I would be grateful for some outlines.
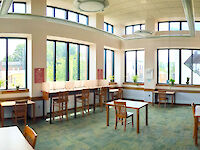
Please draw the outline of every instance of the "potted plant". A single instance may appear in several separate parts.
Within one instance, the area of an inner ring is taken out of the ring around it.
[[[175,80],[171,78],[169,81],[170,85],[170,86],[174,86]]]
[[[16,86],[16,90],[19,90],[19,87],[21,86],[17,85]]]
[[[114,82],[114,76],[110,76],[109,79],[110,77],[110,82]]]
[[[139,84],[137,83],[138,79],[138,76],[136,75],[135,74],[132,78],[134,83],[136,83],[137,87]]]
[[[4,85],[4,81],[2,80],[0,80],[0,88]]]
[[[189,85],[189,82],[190,78],[188,76],[187,79],[186,84]]]

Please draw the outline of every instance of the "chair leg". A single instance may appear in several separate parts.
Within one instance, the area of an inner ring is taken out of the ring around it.
[[[134,122],[133,118],[133,114],[132,116],[132,128],[134,125],[134,123],[133,120]]]
[[[115,128],[116,131],[117,125],[118,120],[116,116]]]
[[[55,105],[53,101],[53,114],[52,115],[54,121],[55,119],[55,107],[54,109]]]
[[[61,104],[59,102],[59,118],[61,122],[61,115],[62,117],[61,108]]]
[[[62,104],[62,110],[61,108],[62,112],[62,119],[63,117],[63,113],[64,109],[63,106],[63,102]]]
[[[125,117],[124,129],[125,132],[126,130],[126,119]]]
[[[123,118],[121,118],[121,122],[122,120],[121,124],[123,125]]]
[[[66,120],[68,120],[68,103],[66,101],[65,105],[66,115]]]
[[[87,103],[88,114],[89,116],[89,98],[87,101],[88,105]]]
[[[100,103],[101,111],[103,111],[103,105],[102,101],[102,97],[101,95],[99,101],[100,99]]]
[[[82,117],[84,117],[84,100],[82,100]]]

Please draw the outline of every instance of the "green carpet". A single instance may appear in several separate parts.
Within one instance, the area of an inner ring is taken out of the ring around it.
[[[111,109],[110,114],[110,125],[108,128],[106,125],[106,111],[101,112],[98,108],[95,113],[91,112],[89,116],[87,115],[83,118],[79,114],[76,119],[70,116],[68,121],[64,120],[60,122],[59,120],[54,121],[51,125],[44,120],[37,120],[36,123],[29,123],[30,126],[38,133],[38,137],[36,147],[37,150],[134,150],[161,150],[165,149],[170,150],[172,149],[177,150],[183,150],[187,149],[189,150],[196,149],[200,148],[195,146],[192,136],[193,134],[193,120],[192,111],[191,107],[187,106],[167,106],[167,108],[162,107],[158,108],[156,104],[153,108],[153,106],[149,105],[149,126],[145,126],[145,110],[144,108],[140,110],[140,134],[136,134],[136,112],[133,110],[127,110],[134,112],[134,127],[132,128],[131,124],[127,125],[127,129],[124,133],[123,127],[119,123],[117,131],[114,128],[114,124],[115,120],[113,108]],[[200,144],[200,138],[199,141]]]

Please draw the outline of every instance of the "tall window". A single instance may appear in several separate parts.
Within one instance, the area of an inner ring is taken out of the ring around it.
[[[47,16],[49,17],[53,17],[61,19],[66,19],[70,21],[76,22],[81,24],[88,25],[88,16],[86,15],[71,11],[66,9],[60,8],[49,6],[47,6],[46,13]]]
[[[170,79],[174,79],[176,84],[186,84],[187,78],[189,78],[189,84],[200,84],[200,63],[199,59],[200,55],[200,50],[182,49],[161,49],[159,50],[158,51],[158,83],[168,83]]]
[[[133,25],[125,26],[125,34],[128,35],[129,34],[133,34],[135,32],[139,30],[145,30],[145,25],[143,24],[135,24],[137,25]]]
[[[59,81],[78,80],[88,80],[89,78],[89,46],[87,45],[80,44],[60,41],[48,40],[47,43],[47,81]]]
[[[10,38],[0,38],[0,49],[1,53],[0,58],[0,82],[3,83],[0,89],[5,89],[5,90],[9,89],[13,89],[17,87],[15,86],[19,86],[21,88],[26,88],[27,86],[26,74],[27,74],[27,49],[27,39],[21,38],[12,38],[8,37]]]
[[[183,21],[167,21],[165,22],[158,22],[158,31],[176,31],[185,30],[189,30],[188,23],[189,22]],[[195,29],[196,31],[200,31],[200,22],[196,21],[195,24]]]
[[[112,25],[108,23],[104,22],[104,31],[111,33],[114,33],[114,29],[113,25]]]
[[[133,82],[133,77],[137,75],[138,79],[138,82],[144,82],[144,51],[142,50],[133,50],[129,51],[126,51],[125,54],[125,82]]]
[[[26,13],[26,2],[13,2],[10,7],[8,12],[11,13],[22,13],[22,14]]]
[[[112,50],[104,49],[104,78],[108,80],[112,80],[113,78],[111,77],[114,77],[114,51]]]

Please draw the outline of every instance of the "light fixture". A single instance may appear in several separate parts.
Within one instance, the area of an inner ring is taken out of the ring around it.
[[[80,11],[89,12],[97,12],[105,10],[103,9],[105,8],[109,5],[108,0],[74,0],[74,4],[76,8],[77,7]]]

